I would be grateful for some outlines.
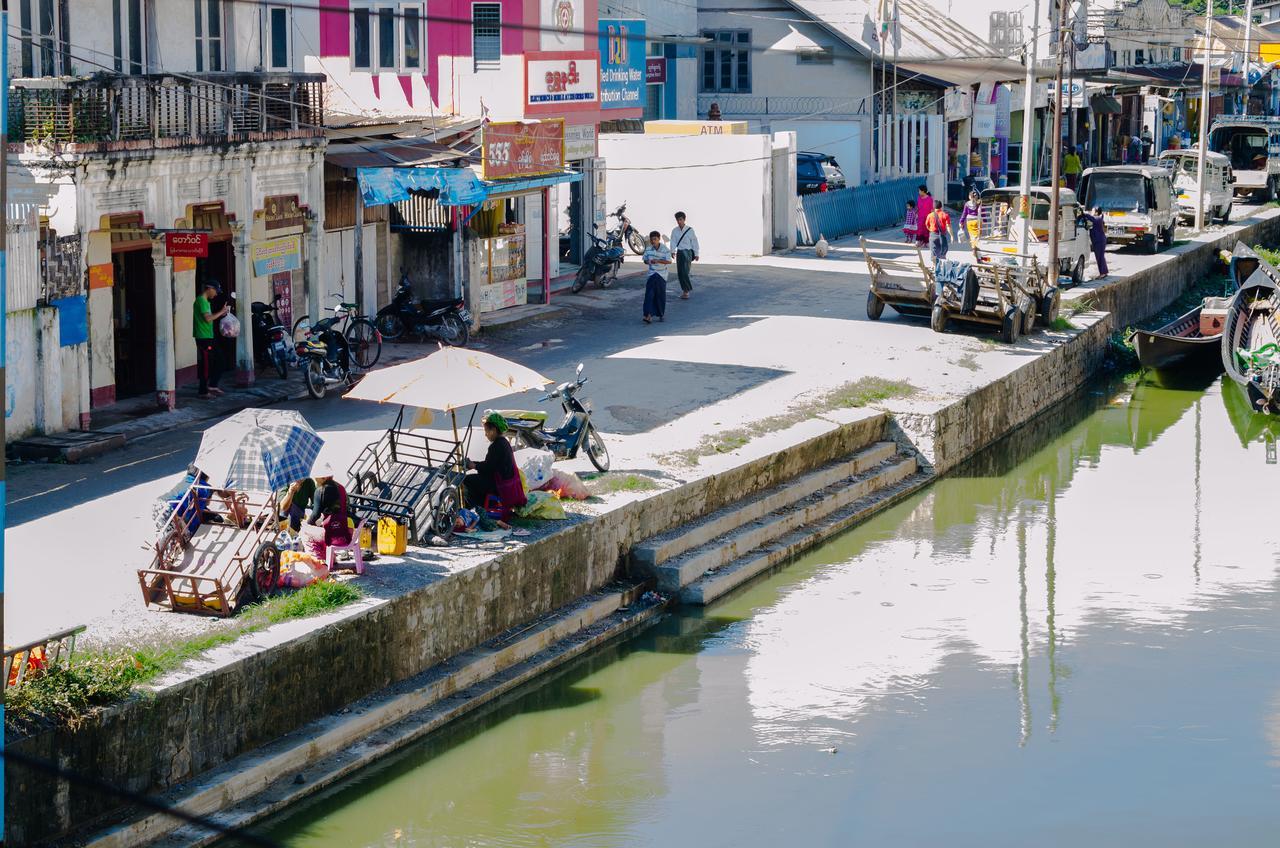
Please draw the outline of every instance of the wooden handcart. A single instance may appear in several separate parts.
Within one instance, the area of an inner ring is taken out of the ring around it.
[[[935,280],[933,268],[918,244],[875,240],[860,237],[860,242],[870,277],[870,286],[867,298],[866,310],[869,320],[879,320],[886,304],[902,314],[916,316],[929,316],[935,297]]]
[[[1025,264],[1009,264],[1002,253],[986,255],[995,260],[969,265],[947,261],[941,275],[941,293],[934,305],[931,315],[931,328],[938,332],[945,332],[950,321],[991,326],[998,328],[1004,341],[1014,343],[1020,336],[1031,333],[1038,317],[1046,326],[1057,317],[1060,304],[1060,291],[1048,279],[1034,257],[1012,257],[1025,260]],[[985,252],[978,252],[980,259]]]
[[[457,441],[412,432],[402,428],[404,413],[403,408],[396,423],[375,442],[366,446],[349,469],[348,508],[355,520],[365,519],[372,525],[381,517],[389,517],[408,527],[408,540],[417,543],[436,535],[448,538],[452,533],[456,516],[461,504],[459,490],[464,473],[462,444]]]
[[[212,491],[206,484],[196,483],[172,505],[153,545],[152,565],[137,572],[145,604],[207,615],[228,616],[244,605],[275,593],[280,573],[280,550],[276,542],[281,527],[273,494]]]

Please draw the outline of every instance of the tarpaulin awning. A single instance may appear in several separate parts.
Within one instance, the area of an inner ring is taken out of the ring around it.
[[[438,191],[438,202],[443,206],[477,206],[490,197],[530,191],[557,184],[582,180],[581,173],[563,172],[542,176],[485,182],[471,168],[415,167],[391,167],[369,168],[357,168],[357,177],[363,202],[366,207],[399,202],[409,199],[413,193],[434,190]]]
[[[1102,114],[1120,114],[1123,110],[1121,105],[1116,98],[1106,95],[1094,95],[1091,99],[1090,104],[1094,112]]]

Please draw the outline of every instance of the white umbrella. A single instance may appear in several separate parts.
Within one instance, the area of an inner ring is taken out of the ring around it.
[[[345,397],[453,412],[458,409],[501,397],[543,387],[551,381],[531,369],[487,353],[455,347],[443,347],[437,351],[423,358],[373,372],[365,376]]]

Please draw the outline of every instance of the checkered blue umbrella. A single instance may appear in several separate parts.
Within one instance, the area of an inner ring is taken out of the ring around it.
[[[309,475],[313,464],[323,443],[322,439],[298,412],[290,410],[246,409],[205,430],[194,465],[207,475],[213,487],[242,491],[273,492]]]

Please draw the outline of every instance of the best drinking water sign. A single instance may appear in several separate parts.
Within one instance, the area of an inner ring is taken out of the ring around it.
[[[600,77],[600,99],[602,109],[641,108],[646,81],[645,22],[641,20],[600,19],[599,24],[599,46],[602,63]]]
[[[534,176],[554,173],[564,170],[564,119],[551,119],[535,122],[496,122],[485,125],[482,130],[482,176],[486,180]]]
[[[595,108],[599,106],[600,62],[598,52],[585,51],[546,53],[529,53],[526,57],[526,112],[560,112]]]

